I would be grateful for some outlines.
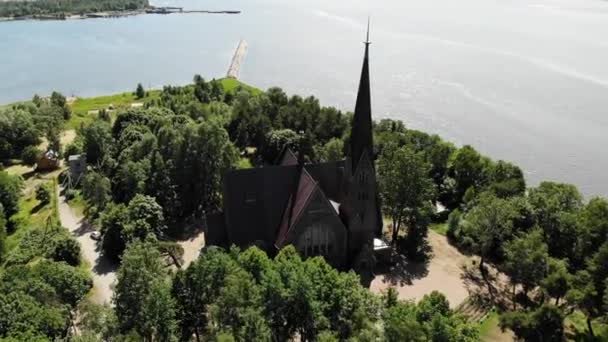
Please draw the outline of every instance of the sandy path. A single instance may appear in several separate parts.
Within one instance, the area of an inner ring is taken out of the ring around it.
[[[428,239],[433,255],[431,259],[427,264],[402,262],[389,274],[377,275],[371,284],[370,289],[374,292],[379,293],[393,285],[398,291],[400,299],[419,301],[424,295],[436,290],[442,292],[448,299],[452,308],[458,307],[469,295],[466,284],[462,277],[463,271],[461,266],[471,259],[460,253],[457,249],[450,245],[445,237],[433,231],[429,231]]]
[[[81,255],[88,265],[93,277],[93,288],[91,298],[93,302],[100,304],[107,303],[110,305],[113,293],[112,286],[116,278],[116,268],[111,262],[101,255],[96,243],[91,237],[91,233],[96,230],[84,221],[84,218],[77,215],[69,206],[66,201],[65,197],[60,196],[58,209],[61,222],[63,226],[69,230],[81,246]]]
[[[205,243],[204,234],[202,230],[189,239],[185,240],[177,241],[182,247],[184,249],[183,262],[182,268],[187,268],[193,261],[197,259],[200,253],[200,250],[204,247]]]

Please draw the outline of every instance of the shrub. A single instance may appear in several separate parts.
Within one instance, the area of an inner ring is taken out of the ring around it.
[[[40,184],[36,189],[36,199],[43,205],[49,204],[51,199],[51,190],[50,190],[48,185],[44,184]]]
[[[35,165],[38,161],[39,158],[42,154],[42,152],[38,147],[34,146],[27,146],[23,151],[21,155],[22,162],[27,165],[31,166]]]

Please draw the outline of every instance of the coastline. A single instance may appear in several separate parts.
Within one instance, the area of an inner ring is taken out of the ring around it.
[[[241,10],[183,10],[182,8],[160,7],[151,7],[137,10],[115,11],[94,12],[82,14],[75,14],[67,13],[31,15],[16,17],[0,17],[0,22],[27,21],[33,20],[42,21],[54,21],[77,20],[91,19],[108,18],[119,18],[139,15],[154,14],[166,15],[171,14],[190,14],[194,13],[207,14],[228,14],[232,15],[241,13]]]

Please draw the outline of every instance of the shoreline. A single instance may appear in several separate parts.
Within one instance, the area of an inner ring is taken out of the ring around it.
[[[177,14],[190,14],[194,13],[207,14],[227,14],[231,15],[240,14],[241,10],[183,10],[182,8],[162,7],[149,7],[144,9],[120,11],[111,11],[95,12],[80,14],[65,13],[49,14],[35,14],[17,17],[0,17],[0,23],[4,22],[25,21],[54,21],[77,20],[108,18],[118,18],[141,15],[154,14],[160,15]]]

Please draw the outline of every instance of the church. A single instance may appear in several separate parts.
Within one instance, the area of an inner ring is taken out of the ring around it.
[[[369,34],[368,30],[361,76],[351,130],[351,136],[348,157],[344,161],[315,164],[304,163],[302,158],[285,147],[276,164],[258,168],[232,171],[225,175],[223,195],[224,211],[207,217],[206,232],[207,244],[225,246],[235,245],[241,247],[258,246],[272,255],[285,246],[292,245],[305,257],[322,256],[334,267],[342,269],[353,269],[361,274],[372,270],[374,263],[374,239],[382,235],[382,218],[378,195],[374,161],[369,68]]]

